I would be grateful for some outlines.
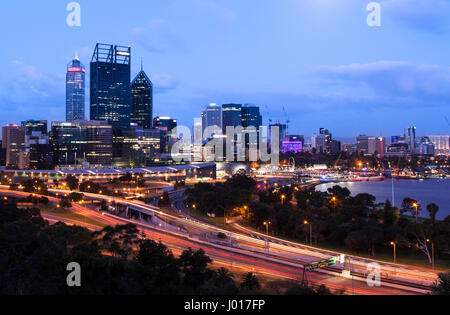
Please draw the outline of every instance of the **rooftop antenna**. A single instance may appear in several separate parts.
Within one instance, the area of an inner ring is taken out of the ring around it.
[[[141,56],[141,71],[143,71],[143,59]]]
[[[77,50],[75,53],[75,60],[78,60],[79,62],[79,58]]]

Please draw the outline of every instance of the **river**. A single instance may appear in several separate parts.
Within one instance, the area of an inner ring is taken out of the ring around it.
[[[428,212],[425,207],[432,202],[439,206],[439,211],[437,215],[437,219],[443,219],[450,215],[450,179],[429,179],[424,181],[414,180],[394,180],[394,202],[395,206],[400,207],[404,198],[408,197],[417,200],[422,206],[421,216],[428,217]],[[368,193],[376,197],[378,202],[384,202],[389,199],[392,203],[392,179],[378,182],[357,182],[329,183],[320,185],[315,188],[320,191],[325,191],[329,188],[338,185],[348,188],[352,192],[352,196],[362,193]]]

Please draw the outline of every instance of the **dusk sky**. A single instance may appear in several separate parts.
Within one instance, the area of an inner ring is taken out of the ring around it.
[[[81,7],[81,27],[69,27],[66,23],[68,0],[52,0],[32,1],[2,1],[0,15],[2,34],[0,90],[0,124],[15,123],[28,119],[46,119],[50,121],[65,120],[65,72],[76,51],[89,72],[89,65],[96,42],[132,46],[132,78],[139,72],[141,56],[144,61],[144,69],[155,84],[154,114],[175,117],[182,125],[192,126],[193,117],[199,117],[202,108],[210,103],[247,103],[261,106],[265,125],[269,118],[286,122],[283,105],[291,122],[290,132],[309,136],[321,127],[327,128],[337,137],[354,137],[360,134],[389,136],[401,133],[407,125],[417,126],[419,135],[449,134],[450,106],[450,0],[380,0],[382,27],[369,27],[366,21],[368,0],[134,0],[125,1],[105,0],[77,0]],[[86,108],[89,114],[89,82],[87,82]]]

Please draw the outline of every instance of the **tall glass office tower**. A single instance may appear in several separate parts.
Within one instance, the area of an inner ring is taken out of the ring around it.
[[[133,81],[131,87],[131,122],[136,124],[141,127],[145,129],[149,129],[152,127],[153,115],[153,86],[151,80],[147,76],[142,68],[141,70]]]
[[[262,117],[260,113],[260,107],[248,104],[242,107],[242,126],[247,129],[245,132],[245,145],[247,149],[251,146],[254,148],[259,148],[260,127],[262,127]]]
[[[223,131],[225,135],[226,133],[226,128],[229,127],[235,127],[242,126],[242,105],[240,104],[226,104],[222,105],[222,119]]]
[[[211,104],[205,108],[202,112],[202,131],[204,132],[207,127],[216,126],[217,126],[222,129],[222,107],[217,105],[218,104]]]
[[[90,65],[90,119],[98,121],[106,121],[115,128],[129,128],[130,124],[131,105],[130,80],[131,48],[122,46],[102,44],[97,43]]]
[[[86,71],[84,65],[80,61],[77,55],[74,60],[70,63],[67,68],[66,79],[66,121],[70,122],[84,120],[85,118],[85,73]]]

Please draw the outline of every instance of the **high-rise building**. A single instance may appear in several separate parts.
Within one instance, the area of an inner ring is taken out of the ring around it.
[[[303,151],[305,141],[304,136],[300,135],[290,135],[286,136],[282,143],[282,152],[285,154],[290,152],[291,153],[297,154],[298,153],[302,153]]]
[[[30,166],[31,169],[37,169],[42,170],[49,169],[52,165],[47,125],[47,120],[30,120],[22,122],[22,126],[25,127],[25,148],[26,152],[29,152]]]
[[[342,144],[342,151],[348,154],[349,155],[350,155],[356,152],[356,144],[350,143],[344,143],[346,144]]]
[[[52,122],[50,134],[50,140],[53,164],[58,166],[67,165],[75,165],[87,160],[86,159],[87,143],[87,136],[86,129],[82,128],[79,123],[73,122]]]
[[[84,121],[79,123],[82,129],[86,130],[86,144],[87,142],[86,151],[86,161],[92,166],[112,165],[113,159],[113,131],[112,126],[108,125],[108,123],[104,121]]]
[[[50,135],[54,165],[77,165],[83,163],[88,163],[93,166],[112,165],[112,127],[103,121],[83,121],[70,123],[53,122]]]
[[[6,149],[3,147],[2,142],[4,141],[0,140],[0,166],[6,166]]]
[[[163,138],[163,142],[161,145],[161,149],[162,153],[169,153],[171,150],[172,146],[175,142],[176,140],[176,136],[172,134],[171,130],[172,132],[177,126],[177,120],[174,119],[170,117],[161,117],[159,116],[154,118],[153,123],[153,128],[157,130],[161,130],[164,134]]]
[[[363,135],[361,135],[356,138],[356,145],[358,154],[369,155],[374,155],[377,150],[376,141],[376,137],[369,136]]]
[[[342,145],[341,141],[339,141],[334,139],[332,140],[331,149],[331,154],[337,154],[341,152],[341,149]]]
[[[20,124],[24,127],[25,127],[25,131],[27,136],[31,136],[34,133],[38,133],[41,135],[48,135],[48,124],[47,120],[27,120],[29,121],[24,121]]]
[[[241,112],[242,114],[242,126],[246,129],[244,133],[245,141],[245,146],[247,149],[251,147],[254,148],[259,148],[260,130],[263,124],[262,121],[262,117],[260,113],[260,109],[258,106],[250,105],[244,105]]]
[[[140,127],[145,129],[149,129],[152,127],[153,113],[153,85],[151,81],[141,67],[141,70],[132,82],[131,87],[131,122],[136,124]]]
[[[260,113],[260,109],[258,106],[250,105],[244,105],[242,108],[241,112],[242,126],[245,128],[250,127],[254,127],[258,129],[262,126],[262,117]]]
[[[327,154],[332,154],[333,152],[333,140],[332,135],[328,130],[324,128],[320,128],[320,134],[323,138],[323,152]]]
[[[279,147],[280,153],[283,149],[283,142],[286,138],[287,134],[287,126],[286,124],[282,124],[278,122],[274,124],[270,124],[268,130],[268,139],[270,148],[272,149],[272,138],[274,138],[274,136],[272,133],[272,128],[274,127],[278,127],[279,131]]]
[[[170,132],[171,131],[177,127],[177,120],[174,119],[170,117],[165,117],[159,116],[154,118],[153,123],[154,128],[156,129]]]
[[[156,129],[145,129],[141,128],[135,124],[132,124],[130,129],[125,132],[123,155],[124,167],[143,167],[151,165],[155,157],[161,153],[162,146],[164,142],[165,131]]]
[[[216,104],[211,104],[205,108],[202,112],[202,132],[204,132],[207,127],[217,126],[222,129],[222,108]]]
[[[242,105],[240,104],[226,104],[222,105],[222,129],[224,134],[226,134],[227,127],[235,127],[242,126]]]
[[[435,146],[433,142],[428,138],[430,137],[421,137],[419,142],[416,146],[415,154],[422,157],[431,157],[435,155]]]
[[[414,154],[416,149],[416,127],[407,127],[405,130],[405,137],[407,144],[408,142],[410,153],[413,154]]]
[[[363,135],[360,136],[356,138],[356,142],[357,141],[356,145],[356,149],[358,153],[358,154],[369,155],[373,155],[375,154],[381,157],[383,157],[386,151],[386,142],[385,138],[381,137],[375,137]]]
[[[435,150],[437,155],[450,155],[450,136],[448,135],[435,135],[433,136],[428,136],[429,140],[435,145]]]
[[[2,146],[6,152],[6,166],[12,168],[25,168],[27,167],[24,156],[25,156],[25,127],[19,126],[16,124],[8,124],[2,128]]]
[[[66,121],[71,122],[76,121],[80,121],[85,119],[85,73],[86,71],[84,65],[80,61],[77,55],[74,60],[67,66],[66,81]]]
[[[130,124],[131,104],[130,72],[131,58],[131,48],[122,46],[102,44],[98,43],[96,47],[90,65],[90,119],[97,121],[106,121],[115,128],[120,129],[129,128]]]

